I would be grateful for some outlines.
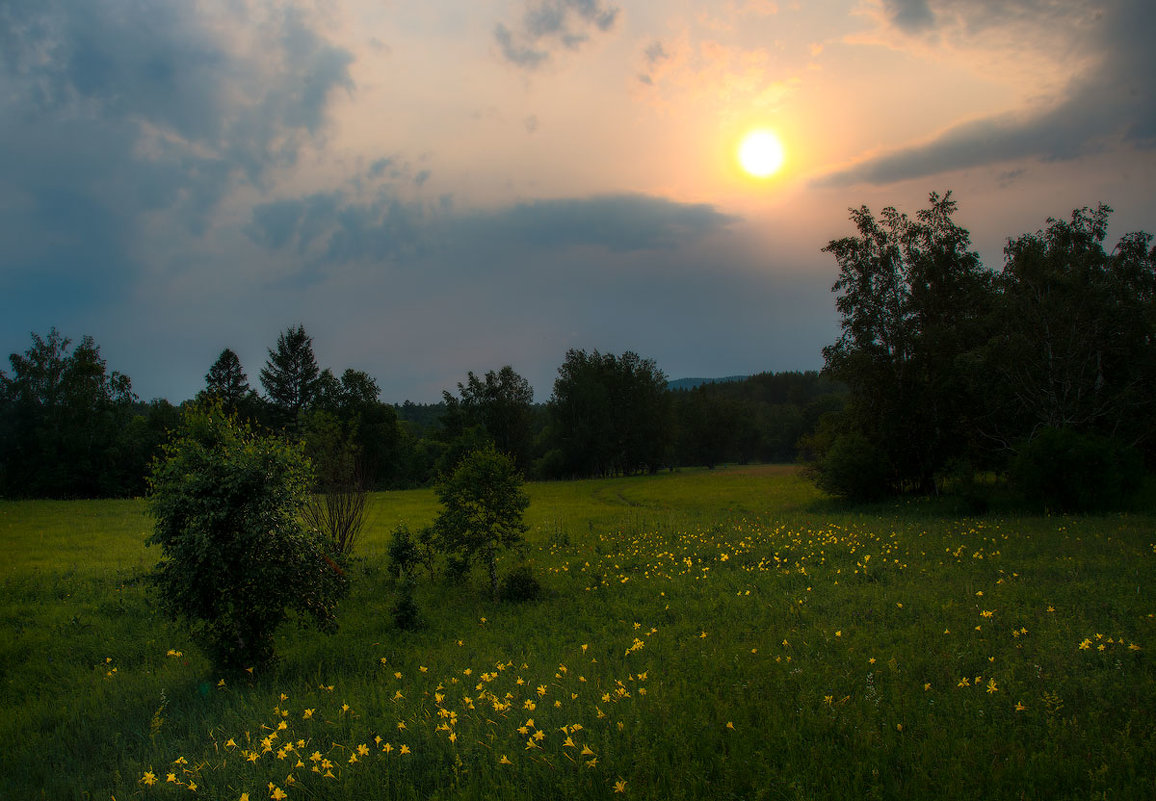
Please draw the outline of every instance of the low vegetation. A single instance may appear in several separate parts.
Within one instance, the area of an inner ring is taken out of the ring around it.
[[[159,552],[143,543],[153,524],[142,501],[1,502],[0,523],[6,560],[0,571],[0,701],[0,798],[230,799],[605,798],[1148,798],[1156,796],[1156,674],[1150,655],[1156,644],[1156,516],[1140,512],[1099,517],[959,517],[933,500],[890,502],[855,511],[832,504],[793,469],[763,466],[530,486],[525,550],[501,553],[497,566],[505,593],[493,601],[486,566],[451,584],[416,551],[407,568],[390,572],[391,537],[403,524],[417,544],[440,510],[432,489],[373,495],[333,636],[285,625],[277,632],[278,660],[230,675],[217,673],[186,633],[156,610],[150,576]],[[400,628],[395,610],[407,592],[422,625]]]

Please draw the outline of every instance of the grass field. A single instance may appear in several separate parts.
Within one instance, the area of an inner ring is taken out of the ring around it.
[[[150,525],[142,502],[0,502],[0,701],[0,799],[415,799],[484,798],[827,799],[1156,798],[1156,599],[1156,516],[960,518],[927,501],[847,511],[820,497],[791,467],[763,467],[681,472],[643,478],[531,485],[529,545],[524,555],[547,587],[545,600],[521,605],[490,603],[480,577],[464,589],[425,579],[417,589],[426,628],[402,633],[391,622],[394,588],[384,566],[389,533],[399,521],[420,527],[437,513],[432,491],[377,494],[336,636],[286,627],[278,636],[279,661],[268,673],[238,678],[215,676],[181,629],[157,614],[146,578],[158,555],[141,544]]]

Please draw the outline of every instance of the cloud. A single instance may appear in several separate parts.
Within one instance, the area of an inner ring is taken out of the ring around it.
[[[1050,108],[1027,115],[1000,114],[953,125],[929,141],[884,153],[818,179],[820,186],[844,186],[860,183],[883,184],[972,167],[991,165],[1027,158],[1049,161],[1069,160],[1100,151],[1119,140],[1141,149],[1156,148],[1156,94],[1152,91],[1149,76],[1156,74],[1156,49],[1151,46],[1151,31],[1156,30],[1156,6],[1147,0],[1119,0],[1105,5],[1086,40],[1090,58],[1095,66],[1072,79],[1061,99]],[[985,5],[974,5],[967,24],[979,30],[1004,16],[994,17]],[[1084,15],[1085,9],[1072,9],[1070,13]]]
[[[620,12],[618,7],[604,4],[601,0],[530,0],[525,7],[520,25],[516,31],[503,23],[498,23],[494,30],[494,37],[504,59],[517,66],[532,70],[541,66],[551,58],[552,49],[560,46],[565,49],[574,50],[589,40],[592,32],[608,32],[613,28]]]
[[[291,251],[306,257],[302,275],[313,281],[323,270],[345,263],[406,262],[439,254],[443,256],[514,250],[553,254],[570,249],[612,253],[676,250],[693,244],[736,223],[738,218],[722,213],[709,204],[688,204],[642,195],[620,195],[538,200],[494,210],[452,213],[447,204],[430,205],[418,200],[405,200],[393,186],[382,186],[372,198],[362,199],[349,192],[318,193],[299,198],[274,201],[256,206],[247,232],[251,242],[274,251]]]
[[[920,31],[929,29],[935,25],[935,16],[929,5],[927,0],[883,0],[884,10],[889,20],[898,27],[907,31]]]
[[[165,214],[193,238],[203,235],[223,198],[239,184],[266,185],[275,169],[294,162],[302,146],[324,136],[333,92],[351,88],[351,53],[331,44],[312,28],[309,17],[292,5],[261,13],[231,2],[192,4],[178,1],[129,4],[108,0],[77,3],[47,0],[13,0],[0,7],[0,209],[0,231],[8,245],[0,255],[0,293],[18,285],[45,301],[55,285],[115,292],[140,268],[139,235]]]

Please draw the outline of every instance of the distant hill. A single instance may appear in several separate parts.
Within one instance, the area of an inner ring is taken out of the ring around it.
[[[704,384],[721,383],[727,383],[743,381],[751,377],[746,375],[737,375],[718,378],[684,378],[668,381],[667,385],[669,390],[689,390]]]

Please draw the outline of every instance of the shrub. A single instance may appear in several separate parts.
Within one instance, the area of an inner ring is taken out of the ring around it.
[[[397,601],[392,610],[392,614],[395,625],[400,629],[408,631],[418,630],[424,626],[424,621],[414,598],[414,580],[412,575],[407,574],[402,582]]]
[[[424,566],[432,572],[433,558],[430,543],[432,531],[427,527],[421,530],[416,537],[410,531],[408,527],[403,523],[394,530],[387,552],[388,560],[388,569],[391,575],[397,578],[411,577],[418,566]]]
[[[890,471],[886,453],[855,430],[838,434],[826,451],[813,466],[812,471],[817,485],[826,492],[853,502],[867,502],[886,496],[890,491],[889,479]]]
[[[1111,438],[1064,429],[1048,428],[1021,447],[1011,466],[1009,479],[1028,504],[1036,508],[1064,512],[1084,512],[1111,509],[1119,506],[1139,489],[1143,476],[1143,461],[1137,451]]]
[[[500,600],[515,603],[534,601],[538,600],[542,594],[542,588],[539,582],[528,565],[521,565],[510,572],[503,578],[498,593]]]
[[[156,526],[146,543],[160,545],[162,555],[155,577],[162,607],[175,618],[188,621],[196,638],[218,668],[235,669],[266,663],[273,657],[273,634],[291,611],[325,631],[336,630],[335,606],[347,590],[347,580],[319,534],[302,526],[299,516],[312,482],[311,467],[300,445],[255,433],[248,425],[226,415],[218,403],[186,410],[180,427],[151,468],[148,502]]]

